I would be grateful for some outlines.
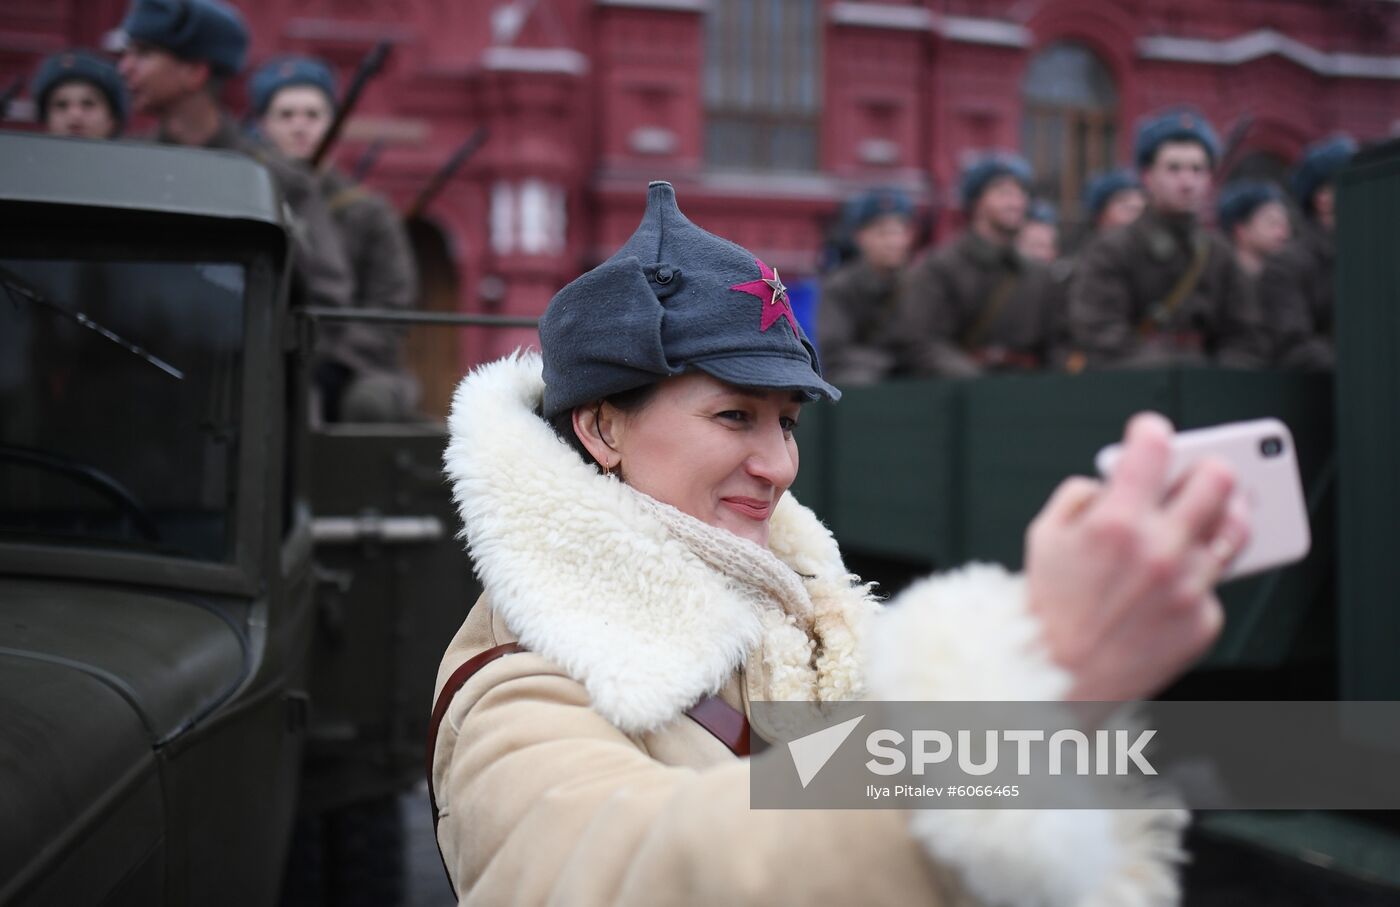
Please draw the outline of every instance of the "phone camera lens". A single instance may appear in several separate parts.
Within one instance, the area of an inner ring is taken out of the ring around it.
[[[1284,447],[1282,439],[1277,437],[1264,438],[1260,443],[1260,450],[1263,456],[1269,458],[1277,457],[1282,454]]]

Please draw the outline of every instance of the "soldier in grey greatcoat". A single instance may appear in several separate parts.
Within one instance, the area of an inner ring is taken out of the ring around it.
[[[1223,237],[1203,229],[1197,217],[1208,195],[1219,146],[1214,130],[1194,109],[1178,108],[1156,115],[1140,126],[1135,145],[1136,161],[1148,199],[1147,209],[1132,224],[1098,234],[1080,254],[1071,288],[1068,311],[1072,361],[1081,361],[1092,367],[1152,367],[1181,362],[1214,363],[1238,367],[1263,366],[1271,348],[1258,304]]]
[[[1130,224],[1139,217],[1146,204],[1141,182],[1136,173],[1130,167],[1098,173],[1088,181],[1081,197],[1084,219],[1079,228],[1063,237],[1059,256],[1050,266],[1062,301],[1059,306],[1061,334],[1059,344],[1065,369],[1077,372],[1085,366],[1083,354],[1073,352],[1068,335],[1067,310],[1069,293],[1077,271],[1082,250],[1099,233]]]
[[[1146,200],[1141,181],[1136,173],[1128,167],[1099,174],[1089,181],[1084,193],[1084,207],[1092,228],[1096,232],[1130,224],[1140,216],[1146,205]]]
[[[1245,179],[1232,182],[1223,189],[1217,202],[1217,225],[1232,246],[1237,263],[1252,283],[1257,282],[1270,257],[1279,252],[1290,239],[1291,229],[1282,191],[1273,183],[1261,180]]]
[[[1279,366],[1330,370],[1336,361],[1333,337],[1334,298],[1335,228],[1336,222],[1333,177],[1353,156],[1357,146],[1349,137],[1338,135],[1309,146],[1293,176],[1293,192],[1305,218],[1292,242],[1268,261],[1260,277],[1261,302],[1276,338],[1275,361]]]
[[[348,307],[354,291],[350,266],[327,207],[311,176],[275,152],[249,140],[218,101],[224,82],[243,69],[250,37],[240,13],[220,0],[135,0],[121,26],[126,42],[118,68],[130,92],[133,107],[160,119],[156,141],[187,146],[239,151],[253,157],[269,169],[296,220],[296,289],[310,305]]]
[[[330,166],[313,173],[308,165],[333,119],[338,91],[330,67],[318,59],[288,56],[271,60],[253,74],[249,91],[261,135],[282,154],[314,177],[350,262],[354,283],[353,306],[372,309],[404,309],[413,307],[417,296],[417,273],[408,238],[400,217],[388,200]],[[346,324],[333,345],[324,347],[316,372],[326,418],[331,421],[397,421],[413,417],[419,386],[403,365],[403,330],[389,325]]]
[[[1055,339],[1058,335],[1055,284],[1046,266],[1027,260],[1016,250],[1015,239],[1026,221],[1030,167],[1021,157],[999,152],[975,158],[965,170],[959,187],[969,226],[963,234],[913,265],[901,279],[896,334],[900,343],[900,371],[916,375],[975,376],[986,371],[1032,370],[1044,367],[1056,359]]]
[[[1059,214],[1055,204],[1043,199],[1033,199],[1027,210],[1026,221],[1016,239],[1016,247],[1024,258],[1050,266],[1059,260],[1061,251]]]
[[[844,386],[874,383],[890,374],[895,367],[897,348],[894,327],[897,282],[900,271],[906,265],[912,248],[914,232],[912,203],[903,192],[892,189],[874,189],[855,198],[847,205],[843,225],[858,253],[856,258],[829,273],[822,282],[818,322],[818,346],[826,374],[833,383]]]

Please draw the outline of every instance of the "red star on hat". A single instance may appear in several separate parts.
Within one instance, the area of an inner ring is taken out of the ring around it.
[[[734,285],[730,289],[751,294],[759,298],[764,304],[761,312],[760,331],[765,332],[781,317],[786,317],[793,330],[794,336],[800,336],[799,329],[790,305],[786,288],[775,269],[771,269],[760,260],[754,259],[760,271],[760,279]]]

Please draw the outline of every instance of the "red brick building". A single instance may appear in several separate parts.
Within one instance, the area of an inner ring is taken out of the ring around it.
[[[1036,163],[1041,191],[1073,214],[1085,174],[1126,161],[1137,117],[1168,103],[1194,102],[1236,143],[1235,168],[1279,173],[1312,138],[1341,129],[1367,141],[1400,131],[1400,2],[1387,0],[928,0],[924,3],[807,0],[236,0],[254,29],[252,63],[288,51],[328,57],[347,79],[357,60],[379,39],[392,40],[396,51],[349,126],[338,160],[350,166],[377,137],[385,141],[368,181],[405,205],[477,125],[489,126],[492,137],[412,228],[432,308],[538,314],[554,290],[626,239],[640,215],[647,179],[670,178],[691,218],[754,249],[791,279],[813,270],[826,222],[846,194],[873,183],[904,185],[935,212],[941,233],[956,225],[954,186],[961,156],[977,148],[1019,148]],[[31,70],[40,55],[74,45],[98,45],[121,18],[126,0],[10,0],[0,12],[0,86]],[[469,332],[417,336],[415,352],[437,404],[462,367],[530,339],[528,332]],[[232,87],[229,102],[243,104],[241,85]]]

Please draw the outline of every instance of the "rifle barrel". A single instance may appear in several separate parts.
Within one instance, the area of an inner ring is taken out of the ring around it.
[[[354,182],[362,182],[377,162],[386,144],[386,139],[382,135],[374,140],[371,144],[362,154],[356,163],[351,176]]]
[[[1253,124],[1255,118],[1249,114],[1243,114],[1237,119],[1226,138],[1217,168],[1217,172],[1222,176],[1227,173],[1237,153],[1242,146],[1245,138]]]
[[[321,164],[336,141],[368,82],[381,70],[393,46],[389,40],[383,40],[376,44],[361,61],[327,131],[312,157],[311,162],[313,167]]]
[[[438,171],[415,199],[404,215],[404,220],[411,220],[420,216],[453,175],[485,142],[489,136],[489,129],[483,126],[477,128]]]

